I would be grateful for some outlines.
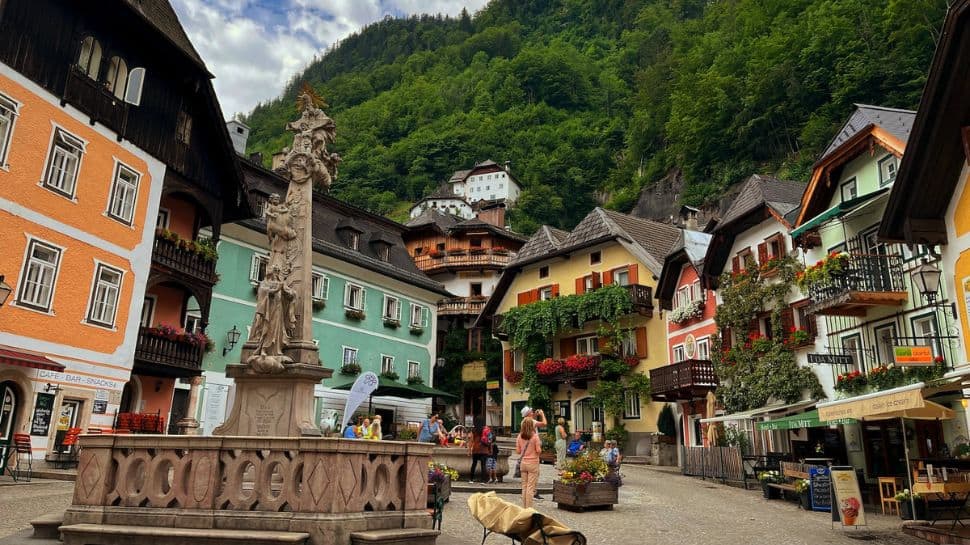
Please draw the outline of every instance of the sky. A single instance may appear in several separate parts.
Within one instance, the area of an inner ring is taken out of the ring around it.
[[[363,27],[388,15],[401,16],[424,13],[458,16],[464,6],[472,14],[484,6],[487,0],[172,0],[173,5],[190,39],[216,78],[214,84],[224,115],[229,119],[236,113],[248,113],[257,103],[277,97],[291,77],[310,63],[315,55],[321,55],[329,46]]]

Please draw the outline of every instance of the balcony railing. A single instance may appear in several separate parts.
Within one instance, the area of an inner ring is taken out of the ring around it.
[[[718,381],[711,360],[690,359],[650,370],[651,390],[651,397],[658,401],[667,401],[688,400],[702,397],[717,387]]]
[[[868,306],[900,306],[906,303],[909,296],[904,281],[904,275],[901,255],[863,254],[850,254],[845,265],[841,271],[834,273],[826,280],[815,282],[809,286],[809,294],[812,304],[807,308],[807,312],[825,315],[865,316]]]
[[[213,285],[216,281],[215,269],[216,265],[215,260],[207,259],[200,254],[184,248],[177,243],[166,238],[156,237],[152,255],[153,263],[157,264],[197,280]]]
[[[119,139],[125,135],[128,115],[128,104],[116,97],[106,88],[104,83],[96,81],[80,72],[75,65],[68,72],[63,98],[63,101],[71,104],[90,116],[92,120],[99,122],[110,128],[119,135]]]
[[[154,332],[151,328],[142,327],[139,332],[135,353],[136,371],[151,372],[165,376],[190,376],[200,374],[205,347],[181,340],[172,339]]]
[[[632,303],[635,311],[646,316],[652,316],[654,306],[653,304],[652,287],[636,284],[632,284],[625,286],[629,292]]]
[[[593,361],[593,366],[589,369],[583,371],[575,372],[565,371],[549,375],[537,374],[539,382],[547,384],[563,384],[567,382],[575,383],[598,379],[602,372],[600,366],[601,356],[597,355],[586,356]]]
[[[458,297],[446,299],[438,303],[438,315],[476,315],[480,313],[487,301],[487,297],[481,296],[472,296],[470,297]]]
[[[514,253],[504,249],[473,249],[469,250],[442,252],[434,252],[414,257],[415,265],[424,272],[429,272],[454,268],[503,267],[507,265],[514,256]]]

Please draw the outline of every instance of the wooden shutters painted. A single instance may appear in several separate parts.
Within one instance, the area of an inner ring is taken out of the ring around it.
[[[560,358],[566,358],[576,354],[576,338],[571,337],[569,338],[564,338],[560,340]]]
[[[763,243],[758,244],[757,248],[758,258],[758,263],[763,264],[767,263],[768,259],[768,246],[766,242],[761,242]]]
[[[599,272],[593,272],[592,275],[592,285],[594,289],[601,287],[601,276]]]
[[[794,327],[794,322],[793,309],[789,307],[780,311],[781,333],[783,339],[788,337]]]
[[[580,277],[575,280],[575,292],[577,295],[585,293],[585,277]]]
[[[517,305],[521,306],[530,303],[530,292],[526,291],[527,292],[519,292],[517,295]]]
[[[741,267],[740,266],[740,257],[736,254],[732,259],[732,272],[736,273],[740,271]]]
[[[638,268],[637,264],[629,264],[628,267],[628,277],[630,285],[634,285],[638,284]]]
[[[503,354],[504,362],[504,373],[507,375],[511,373],[513,369],[513,351],[509,350],[505,350]]]
[[[646,327],[638,327],[635,329],[636,345],[636,353],[638,358],[644,358],[648,357],[648,340]]]
[[[560,292],[559,284],[552,284],[551,289],[553,299],[554,298],[559,296]]]
[[[613,282],[613,272],[609,270],[602,272],[602,284],[605,285],[611,285]]]

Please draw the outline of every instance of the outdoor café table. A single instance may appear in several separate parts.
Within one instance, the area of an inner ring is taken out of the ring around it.
[[[932,494],[946,501],[943,507],[934,510],[930,521],[932,526],[939,518],[939,514],[950,513],[955,517],[951,529],[959,522],[963,526],[960,516],[970,498],[970,482],[954,481],[948,482],[918,482],[913,484],[913,492],[926,496]]]

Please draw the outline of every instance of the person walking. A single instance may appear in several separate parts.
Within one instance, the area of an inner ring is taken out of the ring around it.
[[[535,421],[530,418],[522,421],[521,429],[516,441],[516,451],[520,456],[520,466],[522,486],[522,503],[524,508],[531,508],[537,489],[539,474],[539,456],[541,452],[541,442],[536,432]]]
[[[468,451],[472,458],[472,462],[469,483],[475,483],[475,473],[476,469],[480,464],[481,470],[481,480],[477,482],[485,483],[487,478],[486,460],[491,451],[490,444],[485,444],[484,433],[484,429],[479,423],[474,429],[470,440],[468,444]]]
[[[555,436],[556,468],[561,469],[562,468],[566,458],[567,448],[567,440],[568,436],[565,424],[565,418],[559,417],[557,421],[557,425],[555,429]]]

